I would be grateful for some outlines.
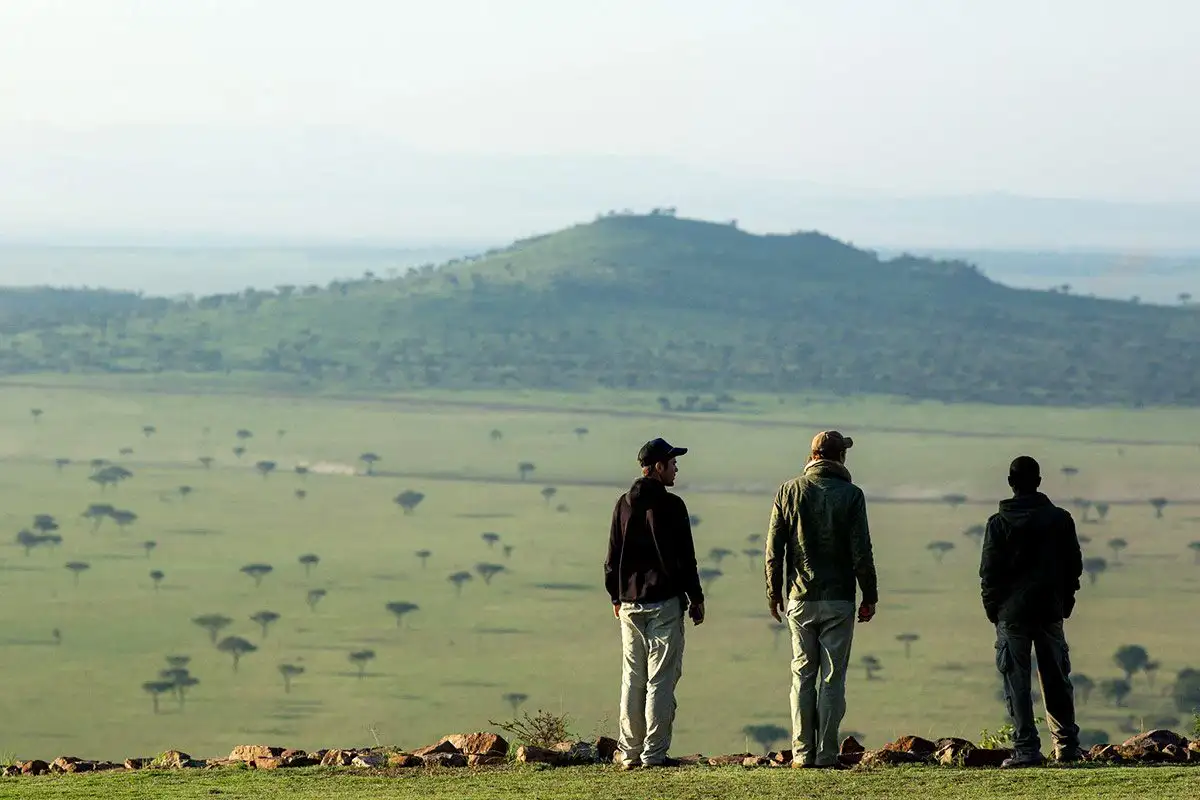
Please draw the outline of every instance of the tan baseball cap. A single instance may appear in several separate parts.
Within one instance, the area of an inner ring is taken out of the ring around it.
[[[811,451],[815,453],[834,454],[844,452],[853,447],[854,440],[837,431],[824,431],[817,434],[812,441]]]

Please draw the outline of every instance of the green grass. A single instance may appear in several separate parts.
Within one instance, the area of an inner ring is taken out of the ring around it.
[[[1140,800],[1192,797],[1200,790],[1200,769],[1183,768],[1040,769],[1013,774],[994,771],[964,773],[956,770],[904,768],[873,772],[806,773],[789,770],[698,769],[620,774],[604,768],[574,768],[553,770],[509,769],[474,772],[446,770],[410,772],[383,777],[317,770],[274,772],[124,773],[16,779],[0,782],[0,797],[41,798],[163,798],[167,800],[220,797],[338,800],[342,798],[520,798],[527,800],[609,797],[687,800],[706,798],[790,798],[853,797],[863,800],[920,797],[932,800],[947,798],[978,800],[1055,797],[1063,800],[1136,797]]]
[[[1163,689],[1198,657],[1174,610],[1196,601],[1200,574],[1186,543],[1200,538],[1194,505],[1174,504],[1156,521],[1146,497],[1196,498],[1200,448],[1049,442],[1043,436],[1200,439],[1200,415],[1181,411],[1100,412],[899,405],[876,399],[846,403],[750,397],[738,415],[658,415],[651,397],[625,398],[621,416],[597,410],[613,396],[420,395],[423,402],[215,394],[169,394],[96,384],[50,385],[0,387],[0,648],[8,681],[0,702],[0,749],[24,758],[151,756],[169,747],[212,758],[251,741],[307,748],[385,744],[418,747],[448,733],[484,728],[512,714],[502,695],[528,693],[528,708],[568,712],[577,734],[613,733],[619,678],[617,634],[600,580],[612,500],[633,475],[633,456],[641,442],[658,434],[694,449],[682,462],[680,490],[703,523],[696,529],[698,550],[733,549],[710,593],[709,621],[689,633],[674,751],[716,753],[756,749],[740,732],[751,723],[787,724],[788,652],[769,627],[758,561],[739,554],[765,528],[774,487],[799,469],[816,422],[838,425],[859,439],[849,466],[869,495],[882,598],[878,619],[857,630],[854,657],[873,654],[885,664],[880,681],[852,674],[845,730],[863,732],[870,746],[906,733],[974,737],[1003,723],[990,629],[978,604],[977,549],[961,532],[983,521],[1002,492],[1006,463],[1020,451],[1043,458],[1052,496],[1118,500],[1105,523],[1080,526],[1094,540],[1087,552],[1111,556],[1103,542],[1120,535],[1130,542],[1118,567],[1084,590],[1068,630],[1075,669],[1100,680],[1119,676],[1111,655],[1120,644],[1142,643],[1162,665],[1155,684],[1138,675],[1125,709],[1106,704],[1098,693],[1080,709],[1081,724],[1118,738],[1163,716],[1183,718]],[[200,679],[182,710],[167,696],[156,716],[142,687],[178,652],[192,656],[191,672]],[[228,630],[257,644],[236,673],[191,618],[217,612],[236,620]],[[39,512],[59,517],[64,544],[24,555],[11,538]],[[381,454],[381,477],[291,474],[297,461],[352,465],[365,450]],[[140,519],[124,533],[107,521],[95,535],[79,513],[100,500],[134,510]],[[136,477],[104,495],[88,479],[87,460],[99,455],[125,464]],[[509,567],[488,586],[476,578],[457,599],[446,576],[486,560]],[[407,488],[427,494],[415,514],[404,516],[390,499]],[[395,600],[421,607],[400,629],[384,607]],[[265,640],[249,616],[262,608],[282,614]],[[275,565],[259,589],[238,568],[254,561]],[[953,540],[957,547],[939,566],[924,548],[933,539]],[[516,547],[509,561],[479,540],[485,530]],[[377,653],[361,680],[347,655],[364,648]],[[283,662],[305,667],[287,695],[277,668]],[[232,454],[235,430],[255,431],[242,460]],[[966,494],[974,503],[953,510],[936,500],[950,491]],[[279,462],[279,472],[263,480],[250,465],[265,458]],[[921,635],[908,660],[895,636],[906,631]],[[322,558],[309,578],[295,559],[309,551]],[[329,591],[313,613],[304,602],[311,588]],[[538,464],[528,483],[517,482],[516,463]],[[89,562],[76,587],[64,563]],[[982,430],[1015,432],[1008,439],[962,436]],[[167,573],[157,594],[147,576],[152,568]],[[434,553],[424,571],[412,553],[425,547]],[[1070,481],[1055,471],[1065,463],[1083,470]],[[871,432],[886,428],[921,427],[937,433]],[[61,455],[77,461],[58,474],[51,461]],[[559,488],[549,507],[538,494],[548,484]],[[929,498],[927,503],[882,502],[886,497]],[[217,458],[210,472],[195,461],[202,453]],[[185,501],[172,491],[184,483],[196,489]],[[149,538],[159,545],[148,559],[139,544]],[[28,413],[35,406],[46,412],[36,425]]]

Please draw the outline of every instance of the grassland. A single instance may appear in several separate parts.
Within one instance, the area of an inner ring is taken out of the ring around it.
[[[745,771],[740,768],[686,769],[672,772],[617,774],[606,768],[575,768],[550,771],[523,769],[418,772],[383,777],[352,775],[321,770],[265,773],[246,771],[211,773],[139,773],[49,777],[0,783],[0,796],[32,799],[69,797],[73,800],[158,797],[174,800],[215,796],[336,800],[355,798],[532,798],[536,800],[603,797],[648,798],[669,797],[675,800],[778,797],[811,798],[836,796],[878,800],[919,796],[933,800],[989,800],[993,798],[1086,800],[1136,797],[1142,800],[1193,797],[1200,789],[1200,770],[1180,768],[1033,770],[1019,774],[902,768],[872,773],[802,773],[789,770]]]
[[[168,747],[211,757],[251,740],[307,748],[383,743],[414,747],[453,731],[483,728],[512,714],[504,694],[528,694],[525,707],[568,712],[578,734],[611,733],[619,676],[615,629],[599,579],[608,520],[614,495],[633,475],[633,455],[642,441],[657,434],[694,448],[682,463],[680,490],[702,522],[696,529],[698,550],[730,549],[710,590],[709,622],[689,634],[675,749],[678,753],[754,750],[740,730],[751,723],[787,724],[788,654],[767,619],[758,558],[741,554],[764,529],[774,486],[798,470],[815,427],[835,425],[860,439],[849,466],[869,494],[882,597],[879,618],[856,633],[855,656],[874,655],[885,665],[879,681],[853,676],[846,727],[878,745],[900,733],[974,736],[1003,722],[989,628],[978,605],[977,548],[962,531],[985,520],[1012,455],[1028,451],[1046,464],[1052,495],[1114,501],[1106,522],[1083,526],[1089,553],[1113,557],[1104,542],[1119,535],[1129,541],[1120,564],[1086,587],[1068,628],[1075,668],[1099,681],[1120,676],[1111,656],[1119,644],[1142,643],[1162,665],[1155,683],[1140,674],[1122,709],[1095,693],[1081,709],[1081,724],[1112,735],[1181,715],[1167,695],[1174,672],[1200,663],[1191,617],[1200,602],[1200,571],[1186,545],[1200,536],[1193,500],[1200,499],[1200,413],[1189,411],[1069,411],[747,396],[727,415],[660,415],[652,397],[639,395],[427,394],[377,399],[163,391],[171,384],[28,380],[0,386],[0,528],[8,542],[40,512],[58,517],[64,542],[58,548],[0,546],[0,655],[6,664],[0,751],[21,757],[151,755]],[[155,678],[168,654],[187,654],[198,679],[183,708],[166,696],[157,715],[141,685]],[[237,671],[191,620],[208,612],[236,620],[226,631],[256,643]],[[752,779],[734,771],[678,787],[680,797],[785,790],[789,776],[754,777],[758,790],[721,785]],[[97,501],[136,511],[139,519],[123,532],[107,521],[94,533],[80,512]],[[112,458],[135,477],[104,493],[89,479],[89,458]],[[294,463],[354,468],[365,451],[381,455],[377,476],[292,473]],[[181,797],[215,788],[250,795],[261,777],[204,777],[179,789]],[[446,576],[484,562],[507,567],[489,586],[477,577],[457,596]],[[543,775],[497,778],[496,792],[538,796]],[[132,794],[144,779],[97,776],[70,784]],[[439,777],[373,787],[372,793],[437,791]],[[427,496],[413,514],[403,514],[391,499],[409,488]],[[562,779],[585,794],[603,774],[579,770]],[[265,608],[281,615],[264,640],[250,615]],[[256,561],[275,566],[259,587],[238,569]],[[419,604],[400,627],[384,607],[394,600]],[[911,794],[907,777],[857,796]],[[939,538],[957,544],[940,565],[924,547]],[[347,654],[366,648],[376,653],[361,679]],[[279,664],[305,667],[285,695]],[[1146,497],[1172,497],[1164,519],[1156,520]],[[232,453],[238,428],[254,432],[241,459]],[[1082,772],[1077,796],[1106,796]],[[303,552],[321,556],[310,577],[296,561]],[[928,772],[930,798],[954,783]],[[895,636],[919,633],[909,659]],[[312,611],[304,600],[314,587],[329,592]],[[955,509],[937,500],[950,492],[969,497]],[[331,778],[332,792],[371,784]],[[88,562],[76,586],[65,562]],[[1094,778],[1122,796],[1123,777]],[[278,463],[265,479],[252,466],[262,459]],[[527,481],[518,480],[520,461],[537,464]],[[487,530],[502,536],[494,550],[479,538]],[[158,592],[147,575],[153,568],[166,573]],[[655,792],[648,775],[628,785]],[[274,791],[300,796],[282,777]],[[1066,464],[1081,470],[1071,479],[1057,473]],[[546,485],[558,488],[550,503],[539,494]],[[425,569],[413,553],[431,550]],[[458,796],[490,786],[475,782]]]

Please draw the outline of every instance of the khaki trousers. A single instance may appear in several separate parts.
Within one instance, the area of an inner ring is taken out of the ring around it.
[[[846,711],[845,686],[852,642],[856,607],[852,601],[793,601],[787,611],[793,646],[791,704],[794,744],[793,761],[805,765],[829,766],[836,763],[839,749],[839,727]]]
[[[662,603],[646,604],[621,604],[620,621],[623,660],[618,744],[622,763],[656,764],[665,761],[670,746],[676,710],[675,690],[682,673],[682,659],[684,647],[684,615],[681,600],[673,599]]]

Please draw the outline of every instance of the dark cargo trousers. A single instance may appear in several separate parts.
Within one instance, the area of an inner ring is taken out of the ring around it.
[[[1039,756],[1041,745],[1036,725],[1031,693],[1031,651],[1036,653],[1040,682],[1046,709],[1046,719],[1057,753],[1073,752],[1079,748],[1079,730],[1075,721],[1073,685],[1070,680],[1070,658],[1062,621],[1036,624],[997,623],[996,664],[1003,679],[1006,704],[1010,719],[1014,727],[1013,740],[1015,756]]]

